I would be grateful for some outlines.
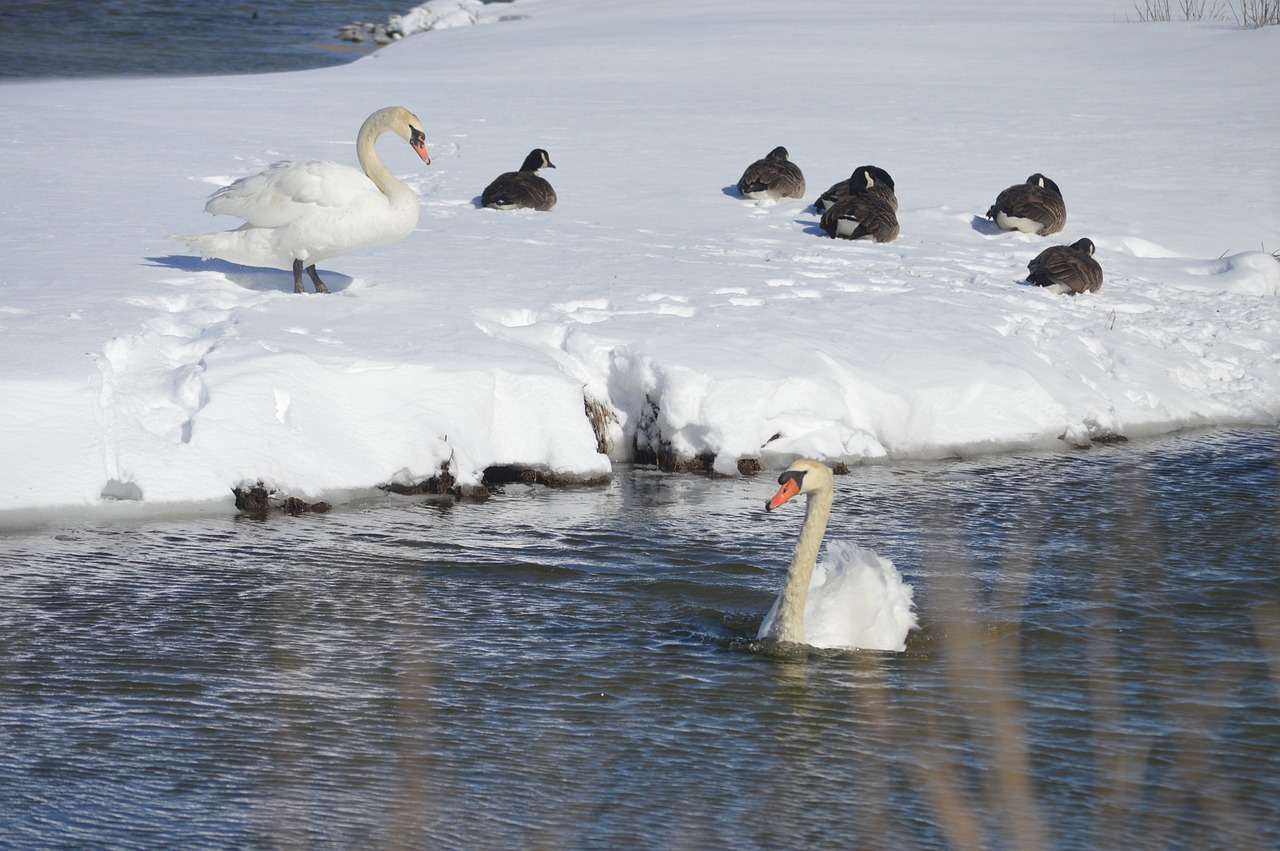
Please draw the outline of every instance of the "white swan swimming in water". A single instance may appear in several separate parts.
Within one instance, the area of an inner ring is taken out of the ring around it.
[[[251,266],[293,269],[296,293],[303,293],[302,272],[306,270],[319,294],[329,291],[316,272],[316,261],[399,240],[414,230],[419,218],[419,200],[414,190],[393,176],[376,154],[377,138],[389,130],[407,140],[425,163],[430,164],[421,119],[402,107],[388,107],[375,111],[362,125],[357,137],[357,156],[363,171],[330,161],[281,161],[256,175],[245,177],[213,193],[204,208],[208,213],[233,215],[245,220],[243,225],[231,231],[175,237],[197,249],[202,255]]]
[[[779,491],[765,504],[768,511],[776,508],[798,494],[808,494],[805,520],[783,588],[760,627],[758,638],[828,649],[848,648],[904,651],[908,632],[919,624],[912,608],[913,588],[904,582],[892,562],[867,549],[840,540],[828,544],[826,562],[816,563],[832,506],[834,482],[830,468],[814,460],[798,460],[779,477]]]

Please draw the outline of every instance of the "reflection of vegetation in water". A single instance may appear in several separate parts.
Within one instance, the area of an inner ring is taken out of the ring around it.
[[[1043,624],[986,625],[973,612],[1016,613],[1025,608],[1036,568],[1025,556],[1039,546],[1014,548],[1020,555],[1004,560],[985,607],[971,568],[955,559],[955,542],[938,542],[927,565],[932,639],[949,681],[947,692],[937,691],[915,743],[914,778],[951,848],[1049,848],[1064,842],[1093,848],[1270,847],[1277,803],[1254,780],[1276,762],[1277,686],[1280,669],[1280,602],[1264,599],[1236,618],[1218,616],[1238,599],[1225,586],[1240,583],[1227,566],[1219,587],[1211,576],[1202,599],[1170,598],[1170,590],[1188,587],[1165,574],[1173,567],[1162,547],[1164,518],[1148,497],[1155,490],[1146,473],[1128,470],[1118,477],[1111,541],[1123,542],[1078,567],[1083,600],[1076,635],[1042,634]],[[1062,669],[1037,670],[1030,644],[1066,641],[1080,646],[1058,648],[1057,653],[1079,652],[1078,681],[1064,690]],[[1054,522],[1092,522],[1087,510],[1074,517],[1043,514],[1036,545],[1052,540]],[[1227,642],[1245,650],[1238,658],[1222,661],[1223,629],[1232,621],[1241,633]]]

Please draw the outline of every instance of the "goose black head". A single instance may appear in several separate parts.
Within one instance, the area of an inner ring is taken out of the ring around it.
[[[867,188],[876,185],[885,186],[892,191],[896,189],[894,181],[887,171],[877,166],[872,165],[860,166],[855,173],[865,180]]]
[[[1060,189],[1056,183],[1042,174],[1037,173],[1032,175],[1028,178],[1027,183],[1031,185],[1035,185],[1051,191],[1056,194],[1061,195]]]
[[[555,168],[554,164],[550,163],[549,156],[546,150],[539,148],[530,152],[525,159],[521,167],[520,171],[536,171],[542,168]]]

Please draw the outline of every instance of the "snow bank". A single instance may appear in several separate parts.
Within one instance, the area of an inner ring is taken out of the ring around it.
[[[392,16],[389,20],[389,28],[401,37],[436,29],[477,24],[483,20],[486,10],[485,5],[477,0],[430,0],[404,14]]]
[[[1276,164],[1278,33],[1207,24],[1126,24],[1123,3],[953,5],[939,0],[859,10],[839,0],[713,4],[516,0],[496,26],[454,28],[402,40],[346,67],[252,77],[0,83],[3,266],[0,270],[0,512],[134,503],[145,511],[205,499],[231,510],[231,488],[258,480],[311,499],[432,476],[444,463],[466,485],[495,465],[525,466],[571,478],[597,477],[636,452],[705,458],[731,474],[741,458],[778,466],[801,454],[854,463],[1068,445],[1203,426],[1275,422],[1280,412],[1280,264],[1268,254],[1280,241]],[[211,189],[284,157],[354,160],[354,133],[370,111],[403,103],[426,120],[431,167],[391,137],[378,149],[391,168],[421,193],[420,227],[401,243],[323,263],[332,296],[293,295],[291,274],[190,257],[169,235],[235,226],[201,213]],[[746,202],[731,189],[743,167],[783,143],[816,194],[866,162],[886,167],[896,180],[902,236],[885,246],[826,239],[808,201]],[[999,190],[1040,170],[1063,187],[1069,223],[1055,238],[996,233],[980,217]],[[1026,263],[1047,244],[1094,239],[1106,278],[1101,293],[1068,299],[1025,285]],[[484,211],[474,203],[482,187],[538,146],[550,150],[559,205],[549,213]],[[603,456],[584,409],[591,402],[611,411]]]
[[[498,17],[498,10],[505,8],[506,4],[486,4],[478,0],[429,0],[401,15],[391,15],[385,23],[369,22],[359,22],[342,27],[338,37],[351,41],[371,40],[378,44],[385,44],[412,35],[433,30],[491,22]]]

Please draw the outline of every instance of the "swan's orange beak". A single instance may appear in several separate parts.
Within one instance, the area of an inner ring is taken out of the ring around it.
[[[766,504],[766,510],[770,511],[785,503],[800,492],[800,483],[797,477],[784,476],[780,483],[782,485],[777,492]]]
[[[420,130],[414,127],[410,127],[410,144],[426,164],[430,164],[431,160],[425,146],[425,134]]]

